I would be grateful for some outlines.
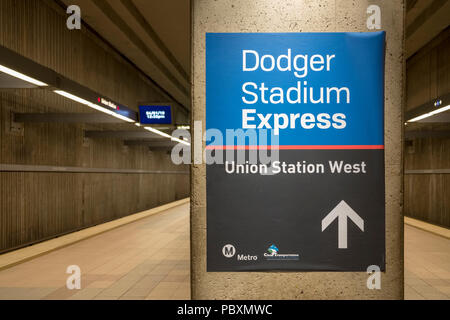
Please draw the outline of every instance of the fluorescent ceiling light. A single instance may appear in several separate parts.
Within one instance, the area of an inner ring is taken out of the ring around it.
[[[173,137],[170,135],[154,128],[150,127],[145,127],[143,128],[149,131],[162,136],[170,139],[173,141],[174,141],[190,146],[190,143],[180,139]]]
[[[172,136],[159,130],[155,129],[151,127],[144,127],[144,129],[167,138],[172,139]]]
[[[123,120],[127,122],[134,123],[135,121],[129,118],[114,112],[112,112],[111,115],[119,119]]]
[[[450,105],[447,105],[447,106],[437,109],[425,114],[419,116],[412,119],[408,120],[408,122],[415,122],[432,116],[446,111],[450,110]]]
[[[27,76],[23,74],[13,70],[4,66],[0,65],[0,71],[12,76],[20,79],[24,81],[28,82],[37,86],[48,86],[46,83],[42,82]]]
[[[67,98],[90,107],[94,109],[115,117],[122,120],[129,122],[135,122],[135,121],[131,119],[116,113],[110,110],[81,98],[64,91],[60,90],[55,90],[54,92],[58,94]]]

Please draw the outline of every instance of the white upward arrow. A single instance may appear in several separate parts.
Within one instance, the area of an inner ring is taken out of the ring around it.
[[[338,217],[338,249],[347,249],[347,221],[349,217],[364,233],[364,221],[346,202],[342,200],[322,221],[322,232]]]

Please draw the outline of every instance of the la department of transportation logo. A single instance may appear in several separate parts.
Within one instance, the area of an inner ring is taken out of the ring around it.
[[[268,253],[272,256],[276,255],[277,253],[278,255],[279,250],[276,246],[272,244],[268,249]]]
[[[275,245],[273,244],[268,248],[266,253],[264,253],[264,258],[265,256],[266,260],[299,260],[299,254],[280,254],[279,251],[278,247]]]
[[[222,254],[227,258],[231,258],[235,255],[236,251],[235,247],[229,243],[222,248]]]

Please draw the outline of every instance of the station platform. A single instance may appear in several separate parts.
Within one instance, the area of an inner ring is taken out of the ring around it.
[[[405,299],[412,300],[421,300],[425,299],[438,300],[450,300],[450,239],[440,235],[414,227],[405,223],[405,274]],[[428,229],[430,225],[433,229],[433,225],[426,224],[425,228]]]
[[[0,299],[37,299],[58,300],[62,299],[101,300],[111,300],[178,299],[182,300],[190,299],[190,253],[189,230],[189,202],[139,220],[89,238],[9,268],[0,272]],[[66,281],[69,276],[66,272],[69,265],[78,265],[81,270],[81,289],[70,290],[66,288]]]
[[[0,299],[76,299],[99,300],[190,299],[189,202],[177,206],[147,217],[86,239],[0,271]],[[425,231],[409,225],[405,225],[405,299],[450,299],[450,239]],[[68,276],[65,271],[69,265],[78,265],[81,270],[81,290],[70,290],[65,287]]]

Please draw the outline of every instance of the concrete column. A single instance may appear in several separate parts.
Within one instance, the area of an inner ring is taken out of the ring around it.
[[[193,36],[192,49],[193,55],[192,120],[205,123],[205,32],[368,32],[366,23],[368,16],[367,11],[368,5],[375,4],[381,8],[381,28],[387,32],[385,92],[386,200],[386,272],[381,275],[381,290],[369,290],[366,285],[368,274],[363,272],[298,272],[294,273],[268,272],[210,273],[206,272],[206,168],[205,164],[192,166],[191,187],[192,194],[191,221],[192,299],[403,299],[403,227],[402,204],[403,198],[402,187],[402,119],[404,64],[404,0],[357,1],[347,0],[286,0],[282,1],[254,0],[241,1],[237,0],[193,0]]]

